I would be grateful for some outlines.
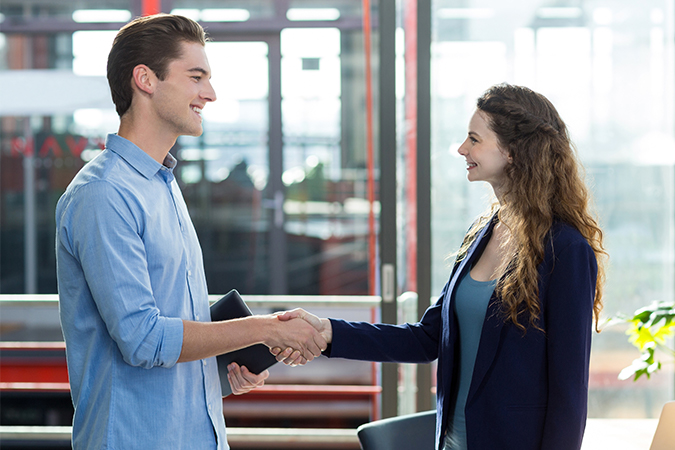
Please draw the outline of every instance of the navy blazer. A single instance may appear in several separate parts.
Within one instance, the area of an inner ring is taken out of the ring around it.
[[[578,231],[565,223],[555,222],[547,237],[544,260],[539,266],[540,326],[544,332],[529,328],[525,334],[510,322],[506,322],[500,308],[499,300],[494,293],[490,300],[484,322],[465,411],[468,450],[496,449],[505,450],[571,450],[580,449],[586,421],[593,306],[597,273],[597,262],[592,248]],[[458,327],[452,304],[458,282],[480,256],[490,237],[496,220],[491,220],[469,249],[466,257],[455,265],[438,301],[427,310],[419,323],[398,325],[352,322],[332,318],[333,338],[326,356],[382,362],[423,363],[438,359],[437,376],[437,408],[436,447],[442,450],[444,434],[451,418],[457,387]]]

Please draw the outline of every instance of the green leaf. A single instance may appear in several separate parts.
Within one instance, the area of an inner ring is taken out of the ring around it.
[[[639,349],[641,353],[640,357],[634,360],[631,365],[621,371],[618,378],[624,380],[632,377],[635,382],[643,375],[649,378],[663,367],[661,361],[655,359],[655,351],[658,346],[665,351],[675,355],[675,351],[665,346],[667,337],[675,335],[675,303],[659,302],[654,302],[649,305],[636,310],[632,318],[627,318],[622,315],[618,315],[614,318],[607,321],[608,324],[613,325],[617,323],[629,323],[629,328],[626,332],[629,342]]]

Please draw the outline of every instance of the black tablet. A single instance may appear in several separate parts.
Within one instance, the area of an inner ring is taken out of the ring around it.
[[[232,393],[231,387],[227,377],[228,372],[227,367],[230,363],[235,362],[240,366],[246,366],[248,370],[257,375],[277,362],[275,356],[271,354],[268,347],[262,344],[257,344],[252,346],[217,356],[218,367],[223,397],[227,396]],[[211,320],[215,322],[234,319],[252,315],[250,310],[236,290],[232,290],[229,292],[210,307]]]

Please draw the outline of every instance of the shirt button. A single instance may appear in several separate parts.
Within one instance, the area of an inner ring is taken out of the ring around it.
[[[192,274],[191,270],[188,270],[187,274],[188,272],[188,276],[191,276]]]
[[[202,360],[203,367],[204,366],[206,366],[206,360]]]

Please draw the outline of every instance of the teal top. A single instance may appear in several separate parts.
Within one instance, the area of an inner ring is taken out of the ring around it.
[[[497,279],[483,282],[474,280],[468,271],[458,285],[453,303],[454,311],[458,320],[460,341],[459,380],[459,387],[453,415],[446,436],[444,446],[444,450],[467,450],[465,415],[465,409],[467,398],[473,375],[473,371],[488,304],[496,285]]]

